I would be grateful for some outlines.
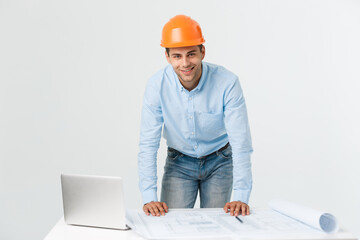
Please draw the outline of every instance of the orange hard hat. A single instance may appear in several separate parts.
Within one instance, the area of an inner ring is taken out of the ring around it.
[[[182,47],[199,45],[204,43],[205,41],[202,35],[202,32],[199,24],[194,20],[187,16],[183,15],[177,15],[169,20],[163,28],[162,35],[161,46],[167,48]]]

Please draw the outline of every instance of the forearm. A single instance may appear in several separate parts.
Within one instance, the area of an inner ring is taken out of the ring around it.
[[[157,156],[158,145],[151,147],[142,145],[140,140],[140,151],[138,155],[138,164],[139,182],[139,186],[143,201],[144,204],[153,201],[157,201],[157,163],[157,159],[156,154]]]
[[[245,203],[248,203],[252,188],[252,176],[250,156],[252,151],[252,149],[246,153],[244,152],[240,154],[233,151],[233,191],[234,189],[233,196],[233,200],[236,201],[241,201]]]

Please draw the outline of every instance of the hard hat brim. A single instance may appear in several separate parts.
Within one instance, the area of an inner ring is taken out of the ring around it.
[[[170,48],[185,47],[201,45],[201,44],[205,43],[205,40],[203,39],[198,41],[181,42],[169,43],[165,43],[161,42],[160,46],[166,48]]]

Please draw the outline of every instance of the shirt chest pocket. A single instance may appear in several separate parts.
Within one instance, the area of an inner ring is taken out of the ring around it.
[[[205,112],[202,112],[198,113],[198,119],[197,123],[198,127],[197,129],[198,133],[198,137],[203,138],[205,139],[203,140],[212,140],[226,133],[224,122],[224,116],[222,112],[218,113],[210,112],[212,113]]]

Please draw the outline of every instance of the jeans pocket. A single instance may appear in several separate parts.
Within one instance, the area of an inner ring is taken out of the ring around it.
[[[181,154],[180,152],[174,149],[168,149],[167,155],[168,159],[172,160],[176,160]]]
[[[222,151],[219,152],[219,155],[224,158],[227,159],[233,158],[232,157],[232,150],[230,146],[228,147]]]

